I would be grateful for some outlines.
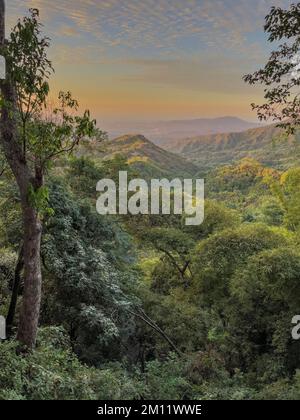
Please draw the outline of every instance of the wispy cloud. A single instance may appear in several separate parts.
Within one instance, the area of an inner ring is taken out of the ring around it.
[[[262,29],[265,16],[273,5],[288,6],[291,0],[21,0],[9,0],[8,5],[8,26],[10,26],[31,7],[40,9],[42,19],[46,26],[45,30],[53,40],[51,53],[54,63],[59,65],[59,81],[72,85],[84,99],[85,103],[94,105],[98,112],[100,108],[107,109],[107,114],[112,113],[116,110],[138,114],[143,107],[145,112],[158,112],[167,107],[180,110],[186,109],[188,113],[194,103],[194,111],[206,109],[208,101],[212,110],[227,106],[229,100],[235,101],[234,109],[250,109],[249,91],[241,81],[241,75],[255,68],[263,62],[267,53],[266,42]],[[85,67],[86,74],[80,75],[77,66]]]
[[[63,37],[70,37],[79,36],[79,32],[74,27],[66,25],[62,25],[59,31],[59,34]]]
[[[245,44],[247,34],[256,30],[262,23],[262,16],[277,0],[213,0],[142,0],[80,0],[23,0],[23,7],[36,7],[40,9],[44,18],[48,21],[49,29],[53,23],[53,30],[57,35],[56,28],[57,22],[66,22],[58,33],[63,36],[69,36],[76,33],[89,34],[91,42],[96,40],[108,48],[117,46],[129,48],[133,50],[150,48],[158,52],[174,51],[180,48],[190,50],[216,47],[239,48]],[[12,16],[20,10],[20,1],[12,0],[9,7]]]

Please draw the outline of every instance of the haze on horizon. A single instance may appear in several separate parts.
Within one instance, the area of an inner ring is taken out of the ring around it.
[[[250,106],[250,102],[261,102],[262,90],[245,85],[241,76],[252,71],[264,64],[270,50],[263,30],[264,18],[272,6],[287,6],[293,1],[263,0],[171,0],[29,0],[7,0],[8,30],[30,7],[39,8],[46,32],[52,40],[51,55],[56,72],[52,80],[53,91],[70,90],[84,108],[89,108],[97,119],[100,126],[116,121],[146,121],[221,117],[231,115],[251,121],[257,120]]]

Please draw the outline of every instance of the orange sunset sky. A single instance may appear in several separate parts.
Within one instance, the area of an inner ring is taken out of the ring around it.
[[[250,102],[261,101],[262,93],[260,89],[247,86],[242,80],[242,75],[251,72],[264,63],[270,51],[266,36],[263,31],[264,17],[273,5],[288,6],[291,1],[261,0],[104,0],[7,0],[7,31],[31,6],[40,9],[41,18],[45,25],[44,31],[52,40],[50,54],[56,72],[51,81],[53,92],[60,90],[70,90],[84,108],[89,108],[100,124],[111,121],[181,119],[234,115],[249,120],[255,120],[255,114],[251,111]]]

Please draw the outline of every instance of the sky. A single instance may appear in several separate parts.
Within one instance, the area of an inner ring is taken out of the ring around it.
[[[288,6],[293,1],[260,0],[50,0],[6,0],[7,10],[7,32],[30,7],[39,8],[45,32],[52,39],[49,53],[55,68],[55,74],[51,80],[53,98],[59,90],[70,90],[79,101],[83,109],[88,108],[97,119],[98,124],[116,121],[187,119],[206,117],[235,116],[253,121],[255,117],[249,104],[262,101],[262,89],[248,86],[242,80],[242,76],[262,66],[268,57],[270,46],[263,31],[264,18],[272,6]]]

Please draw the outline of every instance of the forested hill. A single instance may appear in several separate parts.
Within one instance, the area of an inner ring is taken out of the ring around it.
[[[167,149],[177,153],[192,162],[203,170],[208,170],[224,164],[232,163],[246,157],[250,157],[255,159],[263,164],[283,169],[295,164],[299,163],[299,145],[300,135],[298,134],[288,139],[283,136],[281,130],[274,125],[264,127],[251,129],[238,133],[228,133],[200,136],[181,140],[169,145]]]
[[[300,158],[300,133],[288,138],[282,134],[282,130],[274,125],[251,129],[241,132],[222,133],[188,138],[169,143],[164,150],[140,134],[127,134],[114,139],[101,142],[92,142],[81,147],[78,152],[79,155],[86,155],[97,161],[111,159],[116,156],[123,156],[132,169],[145,178],[154,177],[184,177],[207,172],[220,166],[234,163],[244,158],[252,158],[264,165],[283,170],[299,164]]]
[[[131,168],[135,170],[141,175],[145,177],[181,177],[194,175],[198,170],[197,166],[180,156],[168,151],[162,149],[151,142],[142,135],[136,134],[128,134],[109,141],[105,141],[100,143],[95,142],[85,146],[80,150],[80,154],[84,154],[97,159],[110,159],[117,155],[124,157]]]

